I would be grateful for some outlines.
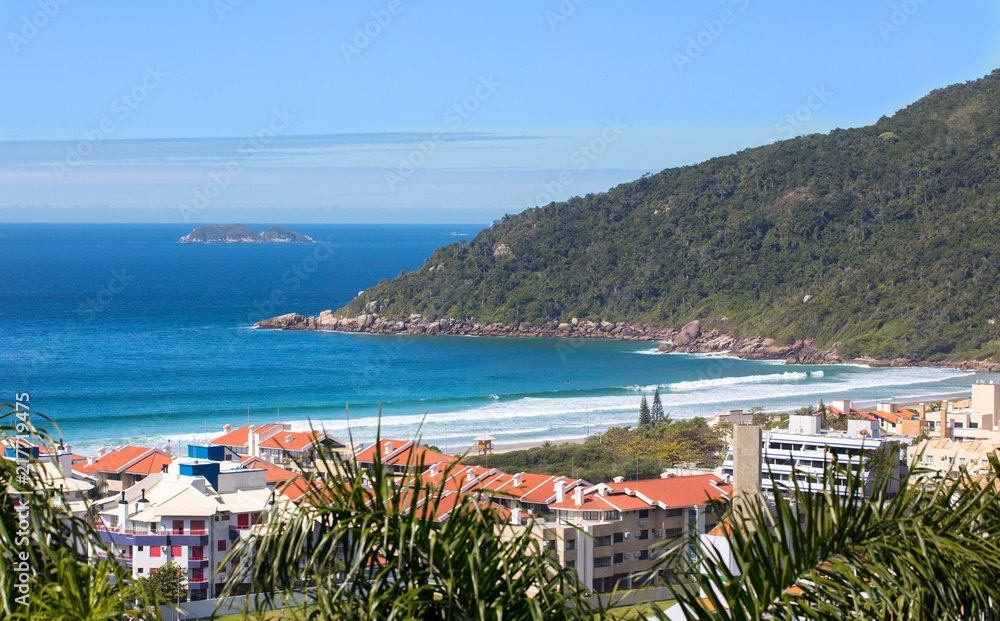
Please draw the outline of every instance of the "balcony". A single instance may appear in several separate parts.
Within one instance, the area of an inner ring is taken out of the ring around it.
[[[203,577],[201,578],[190,578],[186,581],[188,582],[187,587],[188,591],[207,590],[209,583],[208,577]]]
[[[187,567],[194,569],[200,568],[204,568],[208,567],[209,563],[209,559],[203,555],[199,557],[188,557],[187,562]]]
[[[208,534],[206,529],[192,529],[187,531],[173,531],[169,533],[170,545],[177,546],[203,546],[208,545]]]

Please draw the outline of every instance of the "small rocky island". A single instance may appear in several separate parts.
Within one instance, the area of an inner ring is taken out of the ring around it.
[[[178,243],[312,243],[315,241],[310,237],[279,226],[272,226],[263,231],[258,233],[241,224],[232,224],[230,225],[215,225],[198,227],[189,234],[179,239]]]

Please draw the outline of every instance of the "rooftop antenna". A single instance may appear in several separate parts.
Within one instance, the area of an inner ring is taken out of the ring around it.
[[[280,422],[280,407],[278,407],[276,408],[277,412],[277,421],[275,422]]]
[[[250,423],[250,407],[248,404],[247,409],[247,416],[248,426]]]

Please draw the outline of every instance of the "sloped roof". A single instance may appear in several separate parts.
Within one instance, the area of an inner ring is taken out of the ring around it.
[[[378,444],[374,444],[355,456],[357,462],[373,463],[377,451],[381,453],[382,463],[397,465],[409,464],[418,465],[422,462],[424,467],[437,463],[456,463],[457,458],[439,453],[419,445],[415,445],[411,442],[391,439],[381,439]]]
[[[619,483],[608,484],[609,489],[639,493],[653,501],[660,503],[668,507],[681,507],[707,504],[711,500],[722,499],[731,489],[731,484],[726,484],[723,479],[713,474],[661,478]]]
[[[299,476],[298,473],[279,467],[260,457],[250,457],[242,461],[241,467],[267,470],[266,479],[267,484],[272,485],[289,481]]]
[[[120,449],[108,452],[90,465],[86,463],[74,464],[74,469],[82,473],[91,474],[98,472],[107,472],[120,473],[132,462],[138,459],[147,453],[156,450],[147,447],[127,446]],[[158,467],[155,471],[159,471]],[[166,463],[169,463],[169,458]]]
[[[877,410],[872,412],[873,415],[879,418],[881,418],[895,425],[899,423],[899,421],[907,418],[901,413],[895,413]]]
[[[285,431],[280,432],[269,438],[260,442],[259,446],[263,448],[269,448],[299,451],[306,449],[312,444],[326,437],[325,434],[317,432],[301,432]]]
[[[214,444],[233,446],[246,446],[249,441],[249,429],[250,425],[246,425],[237,429],[233,430],[229,433],[216,438],[209,443]],[[279,424],[269,424],[258,427],[256,430],[259,434],[264,433]]]
[[[161,472],[163,466],[171,464],[172,460],[170,456],[164,455],[158,452],[154,452],[127,468],[123,471],[132,474],[150,474],[156,472]]]

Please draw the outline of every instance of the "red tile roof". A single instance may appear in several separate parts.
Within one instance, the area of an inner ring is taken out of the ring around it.
[[[439,453],[418,445],[415,451],[412,442],[388,439],[381,439],[378,445],[374,444],[355,456],[356,462],[373,463],[375,459],[376,450],[380,450],[382,462],[387,464],[400,465],[408,463],[418,466],[422,462],[424,467],[437,463],[456,463],[457,458]]]
[[[141,457],[146,453],[153,450],[146,447],[127,446],[120,449],[109,452],[95,461],[91,466],[85,463],[73,466],[75,470],[88,474],[92,474],[98,472],[121,472],[124,467],[131,462]]]
[[[325,437],[324,434],[316,432],[303,432],[283,431],[266,440],[261,441],[259,445],[262,448],[269,448],[299,451],[304,450],[319,439]]]
[[[676,507],[702,505],[711,500],[717,500],[723,498],[731,489],[731,484],[726,484],[723,479],[713,474],[661,478],[619,483],[614,483],[607,485],[610,489],[637,493],[668,507]]]
[[[281,468],[260,457],[251,457],[242,461],[241,467],[245,468],[262,469],[267,471],[266,478],[266,484],[273,485],[286,482],[298,477],[298,473]]]
[[[125,469],[125,472],[132,474],[148,474],[157,473],[162,471],[163,466],[168,465],[172,462],[172,457],[155,452],[146,457]]]
[[[209,443],[231,446],[247,446],[249,441],[249,429],[250,425],[246,425],[214,439]],[[256,431],[259,434],[266,432],[278,424],[269,424],[258,427]]]
[[[871,413],[877,417],[885,420],[895,425],[899,423],[899,421],[905,418],[904,414],[898,413],[893,413],[882,411],[875,411]]]

